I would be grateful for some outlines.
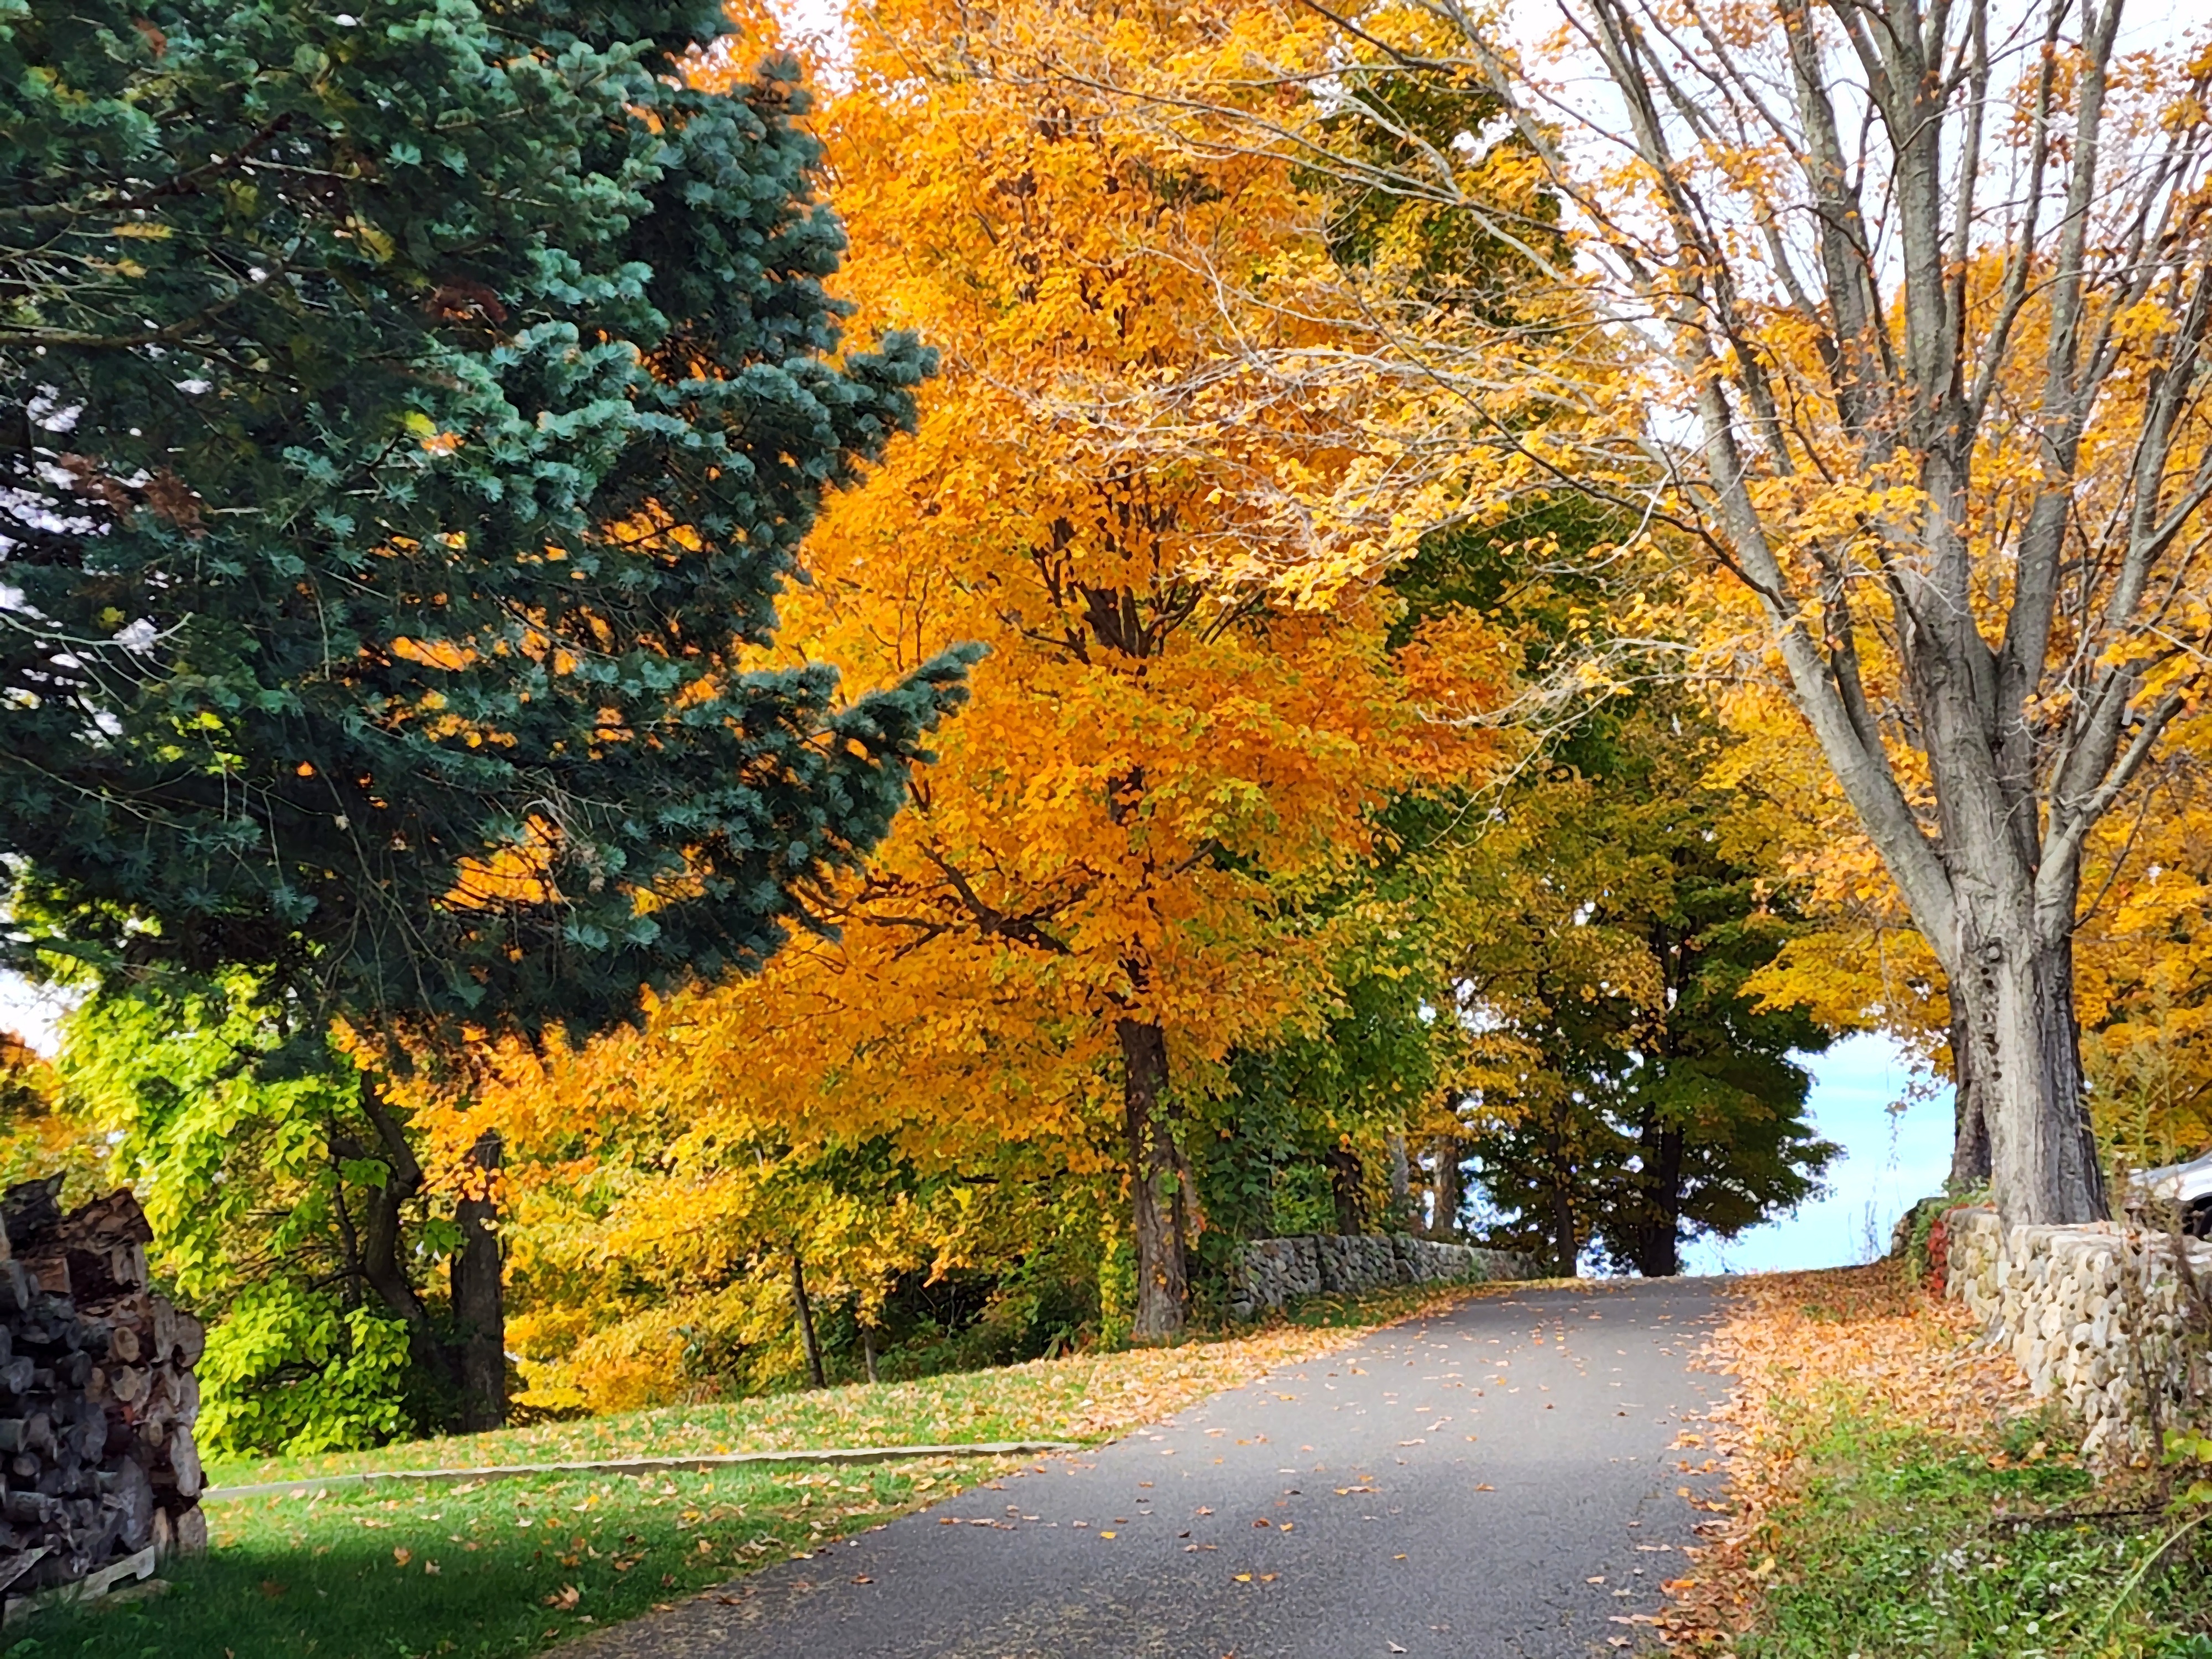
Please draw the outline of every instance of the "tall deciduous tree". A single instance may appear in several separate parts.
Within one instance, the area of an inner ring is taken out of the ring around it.
[[[1604,364],[1640,349],[1650,416],[1628,421],[1601,374],[1559,387],[1583,452],[1574,459],[1495,417],[1491,386],[1457,369],[1454,331],[1409,329],[1398,344],[1468,392],[1469,451],[1506,446],[1699,547],[1741,593],[1745,625],[1771,660],[1941,967],[1954,1005],[1966,1134],[1985,1125],[1998,1203],[2012,1221],[2077,1221],[2104,1212],[2103,1184],[2084,1098],[2073,963],[2085,845],[2138,780],[2199,686],[2209,623],[2202,593],[2212,483],[2204,334],[2212,313],[2212,130],[2202,117],[2209,64],[2184,44],[2123,59],[2123,0],[2047,0],[2011,9],[1981,0],[1763,0],[1688,9],[1638,0],[1562,0],[1566,64],[1500,44],[1489,14],[1450,0],[1419,0],[1337,28],[1326,84],[1304,116],[1250,117],[1249,87],[1310,81],[1311,55],[1247,53],[1238,88],[1209,101],[1227,143],[1285,154],[1513,235],[1560,285],[1608,317]],[[1495,142],[1486,130],[1385,166],[1379,146],[1334,143],[1348,120],[1404,133],[1390,91],[1410,75],[1494,91],[1569,212],[1577,264],[1551,259],[1541,241],[1556,227],[1471,184],[1457,158]],[[1133,94],[1187,123],[1192,100],[1164,98],[1139,69],[1122,77]],[[1437,453],[1435,431],[1402,453]],[[1610,420],[1617,442],[1587,443]]]
[[[2203,410],[2212,275],[2202,70],[2170,61],[2116,75],[2121,0],[2051,0],[2015,16],[1988,3],[1760,4],[1681,32],[1635,0],[1597,0],[1576,12],[1623,102],[1644,234],[1610,210],[1600,240],[1655,315],[1697,419],[1698,443],[1667,450],[1683,519],[1753,593],[1796,702],[1943,969],[1958,1018],[1961,1092],[1987,1127],[1997,1200],[2012,1221],[2081,1221],[2104,1212],[2102,1179],[2083,1093],[2073,951],[2085,840],[2150,758],[2195,688],[2206,623],[2199,597],[2212,474]]]
[[[1031,80],[1040,34],[1096,30],[1130,52],[1178,50],[1197,37],[1156,8],[901,1],[855,11],[850,64],[823,125],[854,252],[839,282],[866,315],[921,328],[945,360],[916,430],[828,513],[808,554],[815,585],[788,608],[790,639],[893,683],[955,639],[988,643],[968,708],[882,851],[822,901],[841,937],[796,943],[756,982],[672,1005],[657,1024],[659,1058],[626,1063],[641,1096],[679,1091],[704,1126],[785,1121],[793,1147],[884,1139],[925,1172],[987,1162],[1009,1140],[1050,1148],[1064,1170],[1126,1180],[1126,1212],[1109,1261],[1134,1246],[1134,1334],[1159,1340],[1184,1323],[1189,1240],[1201,1224],[1186,1137],[1231,1048],[1328,1013],[1331,953],[1295,897],[1345,882],[1376,847],[1378,810],[1421,778],[1480,765],[1485,741],[1423,713],[1469,707],[1485,694],[1486,629],[1463,618],[1394,650],[1388,629],[1398,612],[1355,535],[1304,510],[1355,460],[1341,410],[1359,396],[1245,376],[1218,296],[1268,279],[1286,295],[1330,273],[1324,209],[1278,161],[1213,160],[1121,125],[1095,104],[1042,94]],[[1329,356],[1336,323],[1325,307],[1300,319],[1255,309],[1245,319]]]
[[[617,1022],[636,1012],[641,987],[758,969],[802,915],[795,884],[857,862],[898,809],[922,734],[959,696],[957,658],[937,658],[843,707],[827,667],[767,659],[781,591],[822,497],[908,420],[927,356],[906,336],[847,355],[825,288],[843,238],[811,184],[817,157],[788,61],[718,91],[686,75],[726,27],[708,0],[459,8],[405,0],[347,13],[272,0],[128,8],[96,3],[0,12],[0,820],[19,957],[64,952],[118,968],[249,966],[300,1007],[306,1032],[342,1015],[371,1044]]]

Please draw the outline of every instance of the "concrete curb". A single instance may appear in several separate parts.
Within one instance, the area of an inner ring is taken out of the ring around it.
[[[367,1471],[306,1479],[207,1488],[199,1496],[206,1503],[383,1482],[436,1484],[586,1474],[635,1474],[664,1472],[693,1472],[761,1464],[799,1463],[860,1464],[945,1456],[986,1457],[1079,1452],[1089,1449],[1077,1443],[1042,1441],[777,1450],[420,1470]]]

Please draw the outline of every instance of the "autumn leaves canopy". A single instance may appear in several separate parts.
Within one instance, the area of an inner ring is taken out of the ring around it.
[[[1279,1083],[1284,1144],[1333,1176],[1340,1223],[1389,1206],[1389,1148],[1430,1158],[1437,1228],[1455,1226],[1462,1138],[1497,1131],[1494,1192],[1520,1191],[1565,1263],[1607,1231],[1566,1202],[1570,1177],[1637,1194],[1615,1253],[1663,1271],[1682,1226],[1735,1227],[1801,1194],[1820,1162],[1789,1052],[1832,1030],[1884,1026],[1960,1079],[1961,1169],[2021,1218],[2099,1212],[2100,1104],[2170,1049],[2156,1137],[2187,1139],[2203,973],[2157,939],[2197,933],[2203,864],[2191,785],[2204,644],[2205,64],[2118,50],[2118,0],[2033,9],[1582,3],[1542,47],[1455,6],[1130,5],[886,0],[853,8],[811,88],[760,15],[732,35],[714,7],[532,7],[301,19],[268,3],[0,19],[41,116],[9,125],[1,345],[21,439],[0,454],[7,574],[0,805],[19,955],[106,975],[246,971],[316,1066],[333,1021],[404,1137],[364,1161],[504,1213],[522,1348],[647,1376],[703,1328],[743,1347],[761,1276],[811,1257],[817,1290],[869,1331],[892,1282],[972,1261],[1083,1263],[1135,1335],[1174,1334],[1208,1231],[1201,1192]]]

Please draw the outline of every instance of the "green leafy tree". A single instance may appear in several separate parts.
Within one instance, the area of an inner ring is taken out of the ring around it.
[[[352,1068],[340,1055],[289,1079],[264,1077],[260,1061],[286,1038],[248,976],[236,973],[183,990],[172,980],[162,992],[95,995],[67,1018],[57,1070],[85,1139],[107,1147],[106,1176],[137,1190],[156,1233],[151,1265],[169,1291],[210,1324],[199,1374],[205,1405],[198,1433],[212,1450],[310,1452],[380,1443],[402,1429],[440,1426],[450,1408],[436,1356],[410,1356],[410,1327],[378,1297],[363,1254],[381,1249],[399,1261],[450,1254],[455,1232],[368,1151],[376,1145]]]
[[[757,967],[804,918],[801,889],[860,858],[887,830],[927,730],[960,696],[957,655],[847,704],[830,671],[773,653],[775,600],[820,501],[907,422],[928,356],[908,337],[841,356],[838,309],[822,288],[843,245],[810,181],[817,157],[787,59],[724,93],[688,74],[726,27],[712,0],[459,7],[430,0],[365,0],[355,13],[286,0],[0,5],[0,830],[16,958],[210,975],[245,967],[309,1049],[342,1018],[383,1054],[481,1032],[587,1031],[633,1016],[643,988]],[[482,1244],[464,1391],[481,1423],[500,1413],[499,1272],[485,1213],[463,1216]],[[386,1134],[372,1155],[401,1182],[411,1155]]]
[[[1513,792],[1502,807],[1500,829],[1474,855],[1504,903],[1492,932],[1470,944],[1466,960],[1467,1012],[1491,1042],[1512,1052],[1482,1105],[1501,1120],[1473,1145],[1479,1180],[1498,1216],[1494,1237],[1540,1249],[1566,1273],[1594,1246],[1613,1262],[1653,1276],[1679,1272],[1682,1243],[1708,1234],[1728,1237],[1808,1198],[1838,1149],[1815,1136],[1803,1117],[1810,1079],[1796,1056],[1825,1048],[1830,1037],[1802,1008],[1768,1006],[1746,984],[1776,956],[1796,927],[1755,797],[1711,788],[1705,781],[1723,739],[1692,698],[1670,690],[1592,720],[1547,774]]]
[[[1200,1109],[1190,1150],[1206,1229],[1200,1240],[1202,1260],[1218,1277],[1233,1245],[1245,1239],[1311,1233],[1359,1234],[1391,1223],[1387,1166],[1391,1139],[1430,1115],[1443,1089],[1451,1055],[1435,1025],[1437,985],[1423,975],[1418,930],[1401,929],[1396,940],[1367,938],[1358,958],[1347,960],[1334,1006],[1314,1029],[1286,1031],[1276,1042],[1235,1052],[1228,1061],[1224,1097]]]

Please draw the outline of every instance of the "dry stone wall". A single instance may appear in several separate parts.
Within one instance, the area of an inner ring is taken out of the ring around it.
[[[1522,1254],[1421,1239],[1402,1235],[1307,1236],[1255,1241],[1241,1245],[1231,1269],[1231,1313],[1240,1319],[1303,1297],[1364,1291],[1398,1283],[1473,1283],[1534,1279],[1540,1273],[1534,1259]]]
[[[1942,1218],[1940,1247],[1947,1290],[1986,1324],[1986,1340],[2013,1353],[2039,1397],[2057,1399],[2087,1430],[2081,1450],[2092,1458],[2125,1459],[2148,1449],[2152,1404],[2164,1425],[2212,1428],[2212,1378],[2203,1342],[2187,1333],[2185,1288],[2172,1237],[2112,1225],[2004,1227],[1993,1208],[1950,1210]],[[2212,1278],[2212,1243],[2188,1244],[2185,1267],[2201,1284]]]

